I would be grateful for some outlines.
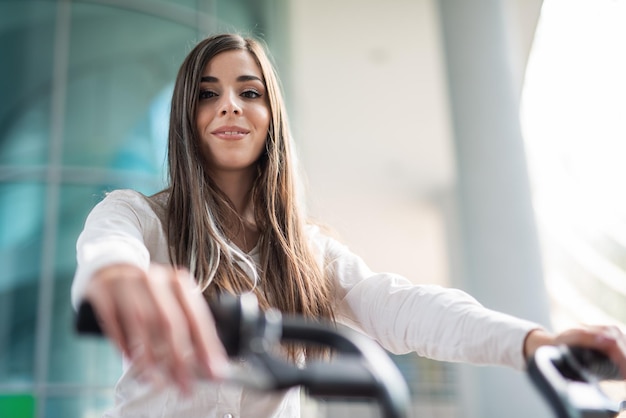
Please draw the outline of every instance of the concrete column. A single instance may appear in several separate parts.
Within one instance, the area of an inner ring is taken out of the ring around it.
[[[519,87],[511,63],[506,20],[507,0],[438,0],[447,70],[457,169],[458,256],[454,285],[465,289],[488,307],[549,325],[549,311],[542,273],[542,266],[531,199],[530,189],[519,119]],[[503,368],[485,367],[464,367],[461,374],[464,417],[493,418],[505,416],[509,418],[550,417],[550,412],[524,374]]]

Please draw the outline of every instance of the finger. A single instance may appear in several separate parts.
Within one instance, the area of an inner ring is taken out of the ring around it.
[[[172,355],[172,340],[175,344],[176,339],[167,335],[173,335],[174,326],[169,323],[166,311],[170,310],[176,313],[176,305],[171,306],[158,299],[159,295],[171,293],[157,269],[156,280],[152,280],[141,268],[129,265],[118,265],[105,268],[95,274],[86,294],[101,318],[104,331],[119,347],[123,354],[132,360],[135,372],[144,379],[146,378],[156,384],[165,380],[175,380],[184,386],[184,379],[179,371],[186,369],[180,366],[181,362],[175,348]],[[158,366],[167,370],[164,375]],[[160,304],[164,304],[165,309],[160,309]]]
[[[560,334],[557,338],[557,342],[561,344],[572,345],[577,345],[589,348],[593,348],[602,349],[613,345],[616,341],[616,328],[613,327],[598,326],[586,328],[568,330]]]
[[[605,354],[608,358],[616,364],[619,369],[622,376],[626,379],[626,342],[623,334],[617,327],[611,326],[597,326],[592,328],[569,330],[564,332],[557,337],[558,343],[573,346],[579,346],[598,350]]]
[[[152,338],[154,328],[159,329],[159,322],[156,316],[156,304],[150,292],[145,288],[145,284],[136,283],[131,289],[127,287],[116,296],[119,304],[119,320],[122,330],[126,337],[129,353],[129,357],[138,369],[142,371],[156,367],[158,360],[155,354]]]
[[[177,271],[180,286],[177,287],[178,295],[181,301],[181,306],[189,324],[189,333],[196,358],[203,369],[205,375],[210,378],[214,379],[218,379],[224,374],[224,370],[227,366],[227,356],[222,343],[217,333],[215,322],[206,302],[200,290],[191,276],[187,271],[182,269]]]
[[[192,351],[191,338],[189,334],[189,325],[179,298],[178,279],[174,270],[155,265],[149,272],[152,284],[151,289],[156,302],[157,311],[155,316],[158,322],[158,328],[154,329],[155,333],[153,339],[161,352],[160,357],[170,378],[174,380],[179,387],[185,394],[190,391],[191,367],[186,364],[185,354]]]
[[[626,378],[626,338],[618,326],[605,326],[603,327],[598,327],[598,349],[604,352],[618,367],[623,378]]]
[[[109,339],[115,343],[123,354],[130,358],[131,351],[127,334],[124,330],[121,319],[119,315],[119,305],[116,297],[112,296],[111,289],[114,288],[113,281],[117,271],[113,269],[108,269],[99,272],[95,275],[86,291],[85,298],[92,306],[104,333]]]
[[[120,350],[123,354],[129,357],[131,352],[128,342],[118,320],[116,313],[115,301],[108,297],[107,293],[102,293],[100,297],[96,298],[86,297],[86,300],[90,302],[96,314],[103,332]]]

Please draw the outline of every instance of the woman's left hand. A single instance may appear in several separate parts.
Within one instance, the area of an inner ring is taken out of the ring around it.
[[[580,328],[570,329],[555,335],[551,334],[544,330],[539,329],[531,331],[527,336],[524,343],[524,353],[527,359],[531,357],[538,348],[543,345],[560,345],[577,346],[595,349],[602,352],[617,365],[623,378],[626,379],[626,335],[616,326],[594,326],[586,328]]]

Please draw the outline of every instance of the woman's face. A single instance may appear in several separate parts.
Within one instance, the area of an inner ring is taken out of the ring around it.
[[[207,63],[201,78],[196,119],[196,123],[201,143],[201,149],[207,169],[214,175],[226,174],[228,172],[254,172],[254,166],[264,149],[270,121],[270,111],[262,73],[254,58],[247,50],[233,50],[220,53]]]

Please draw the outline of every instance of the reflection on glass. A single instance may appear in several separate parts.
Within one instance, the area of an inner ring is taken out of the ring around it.
[[[5,165],[20,166],[45,164],[48,153],[49,119],[52,76],[54,20],[56,15],[56,5],[51,2],[26,2],[1,2],[0,7],[0,50],[3,64],[0,69],[0,90],[2,97],[0,101],[0,166]]]

